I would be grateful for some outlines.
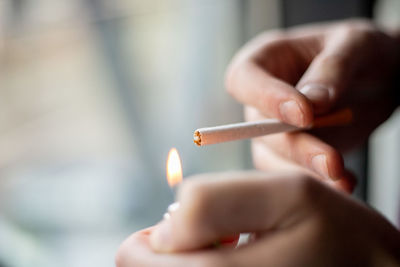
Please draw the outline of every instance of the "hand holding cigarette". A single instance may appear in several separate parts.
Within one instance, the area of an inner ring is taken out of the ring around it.
[[[207,174],[184,183],[179,193],[180,208],[171,213],[168,219],[155,226],[135,233],[122,244],[116,259],[117,267],[146,266],[178,267],[183,266],[311,266],[315,267],[336,266],[400,266],[400,233],[380,215],[362,204],[327,186],[331,185],[338,190],[352,191],[351,176],[344,168],[340,152],[355,147],[393,112],[391,77],[400,58],[396,40],[366,21],[346,21],[341,23],[302,27],[283,32],[266,33],[244,47],[235,58],[228,71],[227,80],[228,91],[246,106],[246,119],[257,123],[216,128],[221,132],[239,129],[241,138],[248,129],[263,135],[272,129],[295,131],[289,134],[283,133],[263,136],[252,141],[253,162],[257,168],[263,170],[286,170],[284,174],[254,172]],[[210,250],[208,246],[223,237],[243,232],[253,232],[253,242],[244,249],[228,250]],[[325,127],[338,122],[333,119],[319,123],[315,117],[332,113],[332,108],[349,107],[352,111],[352,124],[340,129]],[[280,121],[261,122],[261,131],[253,129],[265,118],[275,118]],[[312,177],[331,179],[326,183],[321,183]],[[296,130],[313,128],[312,134]],[[254,132],[246,136],[254,137]]]
[[[311,175],[328,181],[335,180],[342,180],[346,190],[351,190],[354,178],[344,167],[342,154],[363,144],[374,129],[389,117],[395,107],[393,99],[393,78],[400,59],[400,52],[395,39],[367,21],[352,20],[341,22],[298,27],[283,31],[275,31],[262,34],[243,47],[233,59],[227,71],[226,86],[229,93],[245,106],[245,113],[248,124],[217,128],[199,129],[195,141],[201,145],[247,137],[262,136],[252,141],[253,164],[260,170],[285,170],[306,171]],[[344,127],[328,127],[316,124],[319,118],[327,116],[345,107],[352,111],[352,122]],[[264,133],[285,132],[278,134],[264,135]],[[275,121],[262,121],[268,118],[275,118]],[[309,131],[296,131],[299,129],[309,129]]]

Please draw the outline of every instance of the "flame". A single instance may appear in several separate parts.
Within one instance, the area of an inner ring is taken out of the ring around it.
[[[181,161],[178,153],[176,149],[172,148],[169,152],[167,160],[167,180],[170,187],[172,187],[178,184],[182,181],[182,172]]]

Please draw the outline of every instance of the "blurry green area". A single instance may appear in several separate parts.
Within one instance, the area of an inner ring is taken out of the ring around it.
[[[248,168],[250,164],[249,150],[246,142],[239,142],[198,149],[192,142],[192,132],[195,128],[243,120],[241,107],[225,93],[223,86],[224,71],[231,57],[244,41],[247,30],[258,31],[256,25],[273,27],[278,22],[275,1],[260,4],[271,8],[270,15],[264,18],[254,6],[244,5],[245,1],[125,0],[107,1],[85,0],[56,1],[44,0],[0,0],[0,265],[15,267],[30,266],[112,266],[115,251],[124,238],[133,231],[157,222],[173,197],[165,179],[165,161],[169,149],[174,146],[181,153],[184,176],[196,173]],[[252,24],[243,24],[245,11],[257,15],[251,17]]]

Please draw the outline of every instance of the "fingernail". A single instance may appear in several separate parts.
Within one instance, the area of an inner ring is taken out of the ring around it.
[[[318,154],[320,155],[313,156],[311,161],[311,165],[314,171],[321,175],[323,177],[330,180],[334,180],[329,176],[329,173],[327,163],[326,156],[322,154]]]
[[[156,228],[153,232],[150,237],[150,241],[152,248],[156,251],[163,252],[167,252],[171,250],[171,234],[172,236],[171,229],[171,220],[163,220],[162,222],[158,224]]]
[[[304,116],[297,102],[293,100],[290,100],[280,104],[280,113],[284,121],[290,124],[299,126],[301,127],[305,126],[304,123]]]
[[[326,86],[321,84],[314,83],[312,84],[308,84],[303,86],[299,91],[307,97],[313,104],[315,108],[321,109],[325,108],[330,104],[333,92],[332,88]]]

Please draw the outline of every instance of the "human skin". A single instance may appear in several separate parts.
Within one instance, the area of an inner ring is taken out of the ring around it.
[[[400,233],[378,213],[352,198],[347,194],[341,192],[316,179],[296,173],[235,172],[237,173],[206,174],[188,179],[181,187],[178,194],[178,199],[181,204],[180,208],[171,214],[170,218],[153,227],[134,233],[122,244],[116,257],[116,267],[148,266],[157,267],[201,266],[226,267],[242,266],[251,267],[255,266],[294,267],[364,266],[365,267],[400,266]],[[252,233],[253,238],[250,243],[237,249],[227,248],[209,248],[216,241],[243,232]]]
[[[400,233],[377,212],[352,199],[341,191],[351,192],[354,186],[352,174],[344,169],[341,153],[357,146],[381,123],[390,115],[395,106],[391,103],[392,77],[399,63],[399,40],[381,31],[367,21],[356,20],[339,23],[304,27],[283,31],[276,31],[263,34],[244,47],[233,60],[227,72],[226,87],[237,100],[246,105],[246,120],[256,120],[264,118],[278,118],[285,122],[299,126],[311,125],[315,117],[342,107],[350,107],[354,113],[354,123],[350,126],[315,131],[280,134],[259,138],[252,142],[253,160],[257,168],[263,170],[291,170],[296,172],[283,174],[254,172],[241,173],[207,174],[184,183],[179,193],[180,209],[171,214],[171,219],[152,227],[135,233],[122,244],[117,255],[116,262],[118,267],[139,266],[270,266],[278,267],[303,266],[400,266]],[[254,239],[249,245],[236,249],[210,249],[210,245],[217,241],[242,232],[252,232]],[[332,185],[340,190],[334,190],[326,185]],[[323,179],[324,183],[310,177]]]
[[[239,51],[230,64],[226,77],[226,85],[228,92],[245,105],[245,118],[250,121],[268,118],[277,118],[287,123],[303,127],[311,125],[315,117],[345,107],[351,108],[354,115],[353,123],[349,126],[337,127],[292,133],[284,133],[253,139],[252,148],[254,165],[261,170],[289,170],[306,171],[309,175],[328,180],[342,180],[343,189],[349,191],[354,186],[352,175],[344,168],[342,153],[350,150],[362,144],[373,130],[390,116],[395,107],[393,99],[393,78],[400,69],[400,44],[399,39],[380,30],[369,21],[361,20],[351,20],[338,23],[309,25],[290,29],[286,31],[272,31],[262,34],[250,42]]]

